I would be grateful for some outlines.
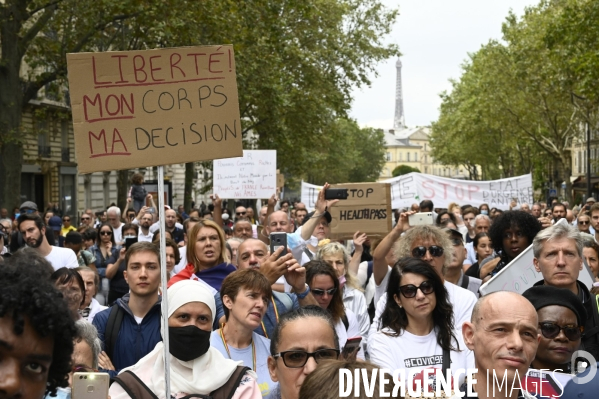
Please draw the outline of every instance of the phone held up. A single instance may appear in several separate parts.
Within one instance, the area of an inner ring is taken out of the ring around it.
[[[428,225],[432,225],[434,224],[434,220],[432,212],[423,212],[421,213],[417,213],[413,214],[408,217],[409,225],[411,226]]]
[[[271,254],[281,247],[284,248],[278,258],[279,258],[287,254],[287,234],[283,232],[274,232],[270,234],[270,250]]]
[[[72,399],[108,399],[109,383],[109,374],[100,372],[77,372],[73,374],[72,395]]]
[[[348,189],[334,188],[330,188],[325,191],[325,199],[328,200],[335,200],[333,199],[343,200],[347,199],[349,195]]]
[[[360,344],[362,340],[362,337],[355,337],[353,338],[348,338],[344,347],[341,353],[341,357],[346,360],[352,361],[356,361],[357,354],[360,349]]]

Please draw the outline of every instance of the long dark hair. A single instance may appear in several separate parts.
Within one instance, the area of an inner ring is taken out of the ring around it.
[[[330,276],[334,284],[336,290],[330,303],[328,309],[335,323],[339,322],[345,314],[345,310],[343,302],[342,291],[340,290],[339,281],[336,270],[332,266],[321,260],[313,260],[303,265],[306,269],[306,282],[312,289],[312,283],[315,276],[320,275],[325,275]]]
[[[107,223],[102,223],[97,229],[96,246],[97,244],[98,250],[101,246],[101,234],[102,228],[106,227],[110,228],[111,235],[110,233],[110,235],[113,248],[116,247],[116,244],[114,236],[114,231],[111,225]]]
[[[490,238],[488,234],[489,233],[483,232],[479,233],[477,233],[473,239],[473,248],[476,254],[476,259],[477,261],[481,261],[484,259],[478,259],[478,253],[476,253],[476,249],[479,243],[479,240],[485,237],[489,238],[489,242],[490,240]]]
[[[403,276],[407,273],[417,274],[422,276],[432,283],[436,300],[436,305],[432,313],[434,327],[438,328],[437,338],[437,342],[443,349],[448,350],[459,351],[459,347],[454,348],[452,340],[457,344],[457,339],[453,331],[454,325],[453,308],[449,301],[447,291],[442,280],[434,269],[426,262],[416,258],[404,257],[399,260],[393,267],[389,279],[387,290],[387,302],[379,323],[379,329],[388,328],[393,331],[385,334],[398,338],[408,325],[408,319],[404,307],[400,308],[395,300],[394,295],[401,295],[399,289]]]

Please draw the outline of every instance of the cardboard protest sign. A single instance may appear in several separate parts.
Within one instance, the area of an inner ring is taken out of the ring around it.
[[[213,161],[213,191],[222,198],[231,199],[268,198],[276,193],[276,150],[243,150],[243,157],[232,158]]]
[[[391,204],[390,197],[390,189],[389,184],[379,183],[353,183],[332,185],[331,188],[340,188],[348,190],[348,198],[345,200],[341,200],[328,210],[331,214],[332,218],[330,225],[332,238],[341,239],[351,239],[356,231],[364,232],[370,237],[383,237],[391,230],[392,226]]]
[[[233,51],[232,45],[225,45],[119,52],[67,54],[69,86],[74,128],[76,157],[80,173],[153,166],[242,156],[242,137]]]
[[[515,177],[489,181],[473,181],[445,178],[437,176],[419,173],[411,173],[382,181],[391,184],[392,208],[396,209],[410,206],[423,200],[431,200],[436,208],[446,208],[450,203],[455,202],[459,204],[470,204],[477,207],[484,203],[507,211],[513,198],[519,205],[523,203],[533,204],[533,193],[532,178],[530,174]]]
[[[534,257],[532,244],[528,248],[515,258],[498,273],[480,287],[479,292],[484,295],[497,291],[509,291],[516,292],[521,294],[537,282],[543,279],[542,273],[536,271],[533,261]],[[578,279],[591,290],[594,280],[590,270],[583,258],[583,270],[580,271]],[[558,223],[567,223],[566,219],[559,219]]]
[[[285,182],[284,175],[280,173],[280,172],[277,168],[277,174],[276,178],[277,184],[276,182],[277,188],[283,188],[285,184]]]

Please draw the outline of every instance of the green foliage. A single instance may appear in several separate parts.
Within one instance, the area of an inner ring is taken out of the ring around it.
[[[392,174],[393,177],[395,177],[407,174],[414,172],[420,173],[420,171],[418,168],[409,166],[410,165],[405,165],[401,164],[403,165],[399,165],[393,169]]]

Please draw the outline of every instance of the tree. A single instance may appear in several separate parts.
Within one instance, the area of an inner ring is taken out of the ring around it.
[[[414,172],[419,173],[421,172],[418,168],[405,165],[401,164],[403,165],[399,165],[393,169],[392,174],[393,177],[395,177],[403,175]]]
[[[141,2],[133,0],[7,0],[0,5],[0,202],[7,209],[17,205],[19,198],[23,135],[21,117],[30,100],[37,98],[42,87],[54,87],[58,93],[66,84],[66,54],[71,52],[121,50],[205,44],[234,44],[241,117],[244,136],[255,138],[257,148],[277,149],[280,169],[286,174],[299,176],[311,162],[313,149],[317,147],[336,120],[345,117],[351,103],[351,89],[369,83],[368,77],[377,62],[399,54],[397,46],[383,44],[385,35],[389,33],[398,13],[383,6],[379,0],[324,0],[314,1],[292,0],[227,0],[203,2],[184,0],[149,0]],[[20,71],[25,69],[31,72],[21,77]]]

